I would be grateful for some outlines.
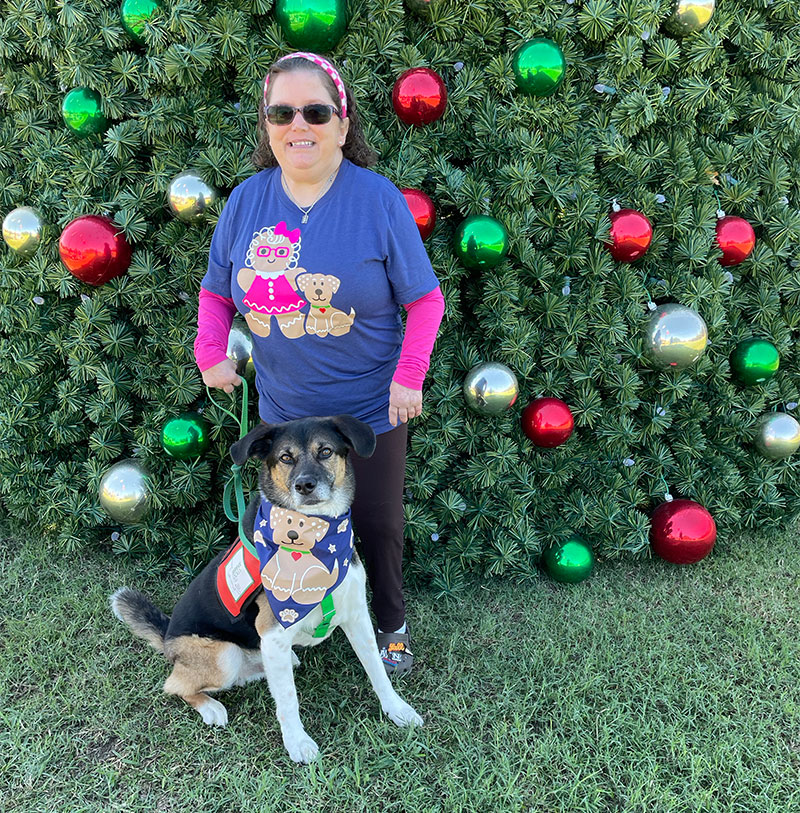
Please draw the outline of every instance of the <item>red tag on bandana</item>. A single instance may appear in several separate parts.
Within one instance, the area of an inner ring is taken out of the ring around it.
[[[251,554],[238,537],[226,554],[218,567],[216,580],[217,592],[222,603],[233,618],[237,618],[252,595],[261,587],[260,568],[259,558]]]

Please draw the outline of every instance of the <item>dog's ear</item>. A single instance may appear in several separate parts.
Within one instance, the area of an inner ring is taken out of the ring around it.
[[[230,454],[236,465],[243,465],[252,456],[263,460],[270,450],[277,425],[260,423],[230,447]]]
[[[338,415],[329,419],[335,429],[358,455],[365,458],[369,457],[374,453],[376,445],[376,438],[374,430],[367,424],[349,415]]]
[[[305,272],[296,276],[294,287],[304,292],[305,292],[305,287],[309,284],[311,277],[309,272]],[[303,278],[308,277],[308,280]]]

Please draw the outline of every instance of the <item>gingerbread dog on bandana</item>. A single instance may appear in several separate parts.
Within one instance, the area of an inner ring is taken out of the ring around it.
[[[270,512],[270,527],[273,531],[273,541],[278,547],[276,554],[267,562],[262,571],[261,576],[264,587],[280,601],[291,600],[299,604],[316,604],[321,602],[327,590],[335,584],[339,575],[339,566],[336,560],[332,573],[314,554],[312,550],[317,542],[325,536],[329,528],[329,523],[322,519],[272,505]],[[263,543],[263,535],[257,529],[254,534],[255,540]]]

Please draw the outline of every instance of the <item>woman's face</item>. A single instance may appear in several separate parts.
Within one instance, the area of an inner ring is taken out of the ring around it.
[[[283,126],[266,123],[270,146],[282,170],[291,176],[294,170],[302,172],[319,168],[323,173],[333,166],[344,142],[349,126],[349,119],[341,119],[334,114],[328,123],[321,125],[308,125],[301,113],[297,112],[292,123]],[[319,74],[313,71],[293,71],[279,74],[270,82],[268,104],[284,104],[299,108],[312,103],[334,104],[339,109],[341,102],[332,99]]]

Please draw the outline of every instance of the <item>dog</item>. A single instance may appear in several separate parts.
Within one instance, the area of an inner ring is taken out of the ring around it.
[[[361,663],[379,699],[381,708],[397,726],[423,725],[422,717],[394,690],[380,658],[366,600],[366,574],[354,547],[348,512],[356,489],[350,451],[367,458],[374,452],[376,440],[372,427],[348,415],[319,418],[304,418],[280,424],[259,424],[229,450],[235,463],[242,465],[252,456],[261,461],[259,492],[249,504],[243,523],[250,545],[262,546],[268,525],[275,531],[274,543],[285,555],[269,571],[236,618],[219,591],[220,567],[227,561],[239,576],[249,577],[231,551],[248,555],[235,545],[217,555],[191,583],[168,617],[140,592],[123,586],[109,598],[114,615],[164,656],[174,666],[162,689],[182,698],[198,712],[206,724],[225,726],[229,718],[224,704],[207,694],[265,678],[274,701],[284,745],[292,761],[308,764],[318,756],[319,746],[305,731],[300,718],[292,668],[300,664],[292,647],[315,645],[328,638],[336,627],[341,626]],[[336,555],[344,568],[344,575],[330,594],[335,612],[325,632],[322,604],[297,603],[278,612],[286,593],[268,593],[264,585],[270,582],[291,593],[305,585],[315,588],[315,601],[321,597],[320,586],[335,584],[331,568],[310,552],[322,535],[335,541],[323,548],[321,556]],[[232,602],[237,601],[238,589],[232,589]]]
[[[351,306],[349,315],[331,305],[332,296],[337,292],[340,286],[340,279],[330,274],[319,274],[305,272],[296,274],[295,287],[304,294],[309,303],[309,310],[306,320],[306,333],[323,337],[329,334],[333,336],[339,336],[347,334],[355,320],[355,311]]]

